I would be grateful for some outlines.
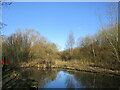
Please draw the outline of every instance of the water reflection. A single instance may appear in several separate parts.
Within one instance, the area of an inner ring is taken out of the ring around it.
[[[55,79],[55,80],[49,82],[43,87],[46,88],[80,88],[80,86],[76,79],[75,80],[74,76],[68,73],[63,71],[59,71],[57,74],[56,78]]]
[[[81,72],[69,71],[53,70],[43,70],[31,69],[27,69],[29,70],[24,70],[24,72],[22,73],[24,73],[22,78],[26,78],[26,74],[27,76],[27,78],[33,79],[37,81],[38,83],[38,88],[118,88],[120,85],[120,77],[106,75],[91,73]]]

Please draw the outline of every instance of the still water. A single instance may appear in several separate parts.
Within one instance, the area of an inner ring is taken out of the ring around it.
[[[42,70],[34,68],[32,69],[26,69],[22,70],[22,78],[25,78],[32,79],[38,82],[38,88],[120,88],[120,77],[116,76],[113,76],[105,74],[100,74],[84,72],[72,71],[60,70],[54,69],[56,70]]]

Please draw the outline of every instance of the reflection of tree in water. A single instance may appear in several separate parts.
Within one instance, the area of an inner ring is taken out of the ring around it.
[[[79,83],[81,83],[83,88],[107,88],[105,87],[112,88],[119,87],[120,86],[120,82],[118,81],[120,81],[120,77],[110,76],[106,75],[108,76],[99,74],[91,73],[81,72],[77,72],[73,74],[75,75],[75,77]]]
[[[44,78],[40,80],[38,84],[39,89],[40,88],[43,88],[46,84],[47,83],[51,81],[49,78]]]
[[[29,80],[33,80],[38,82],[38,86],[39,88],[42,87],[40,88],[44,87],[44,85],[50,81],[54,80],[56,76],[57,71],[53,70],[39,70],[35,68],[32,69],[30,68],[27,69],[27,68],[20,70],[20,79],[23,80],[27,80],[29,83]]]
[[[69,88],[80,88],[81,87],[81,83],[78,82],[76,78],[75,76],[74,78],[74,75],[75,73],[71,74],[68,74],[66,81],[66,87]]]
[[[74,76],[68,76],[66,80],[66,87],[69,88],[74,88],[73,77]]]
[[[56,70],[44,70],[46,71],[42,71],[40,76],[38,76],[42,78],[39,80],[39,82],[38,87],[41,88],[42,88],[49,82],[55,80],[57,72]]]
[[[74,88],[78,87],[83,88],[103,88],[107,87],[112,88],[119,87],[120,85],[120,77],[115,77],[111,76],[92,73],[81,72],[77,72],[69,71],[69,73],[65,72],[64,71],[60,73],[56,70],[41,70],[33,69],[29,69],[27,70],[23,70],[21,74],[21,78],[24,79],[29,79],[27,80],[31,79],[37,81],[38,81],[38,87],[41,88],[43,87],[48,83],[55,80],[60,79],[64,77],[65,83],[67,88]],[[58,82],[57,82],[58,84],[60,83]]]

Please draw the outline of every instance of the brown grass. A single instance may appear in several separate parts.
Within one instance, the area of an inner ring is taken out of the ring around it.
[[[58,59],[54,60],[55,64],[51,65],[51,68],[59,68],[64,69],[75,70],[80,71],[95,72],[101,72],[113,74],[120,75],[120,70],[113,70],[97,67],[92,67],[89,65],[94,65],[94,63],[91,63],[84,60],[73,60],[67,61],[57,60]],[[21,67],[33,67],[46,68],[47,67],[46,64],[39,64],[40,61],[38,60],[33,60],[27,63],[23,63],[22,62]]]

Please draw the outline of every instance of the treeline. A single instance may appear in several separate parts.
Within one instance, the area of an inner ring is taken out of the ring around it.
[[[80,62],[84,61],[95,64],[92,66],[96,66],[106,68],[106,67],[110,68],[114,68],[119,69],[120,65],[120,45],[119,41],[120,35],[119,36],[120,32],[118,32],[120,27],[120,23],[118,21],[118,5],[114,4],[110,4],[112,5],[108,5],[108,7],[105,17],[104,15],[104,20],[108,21],[106,22],[108,23],[103,23],[100,15],[98,16],[100,24],[100,28],[101,28],[97,33],[93,35],[89,35],[83,38],[81,38],[75,42],[74,34],[72,33],[69,34],[66,46],[67,46],[66,50],[65,50],[62,52],[60,52],[61,58],[63,60],[79,60]],[[78,46],[74,47],[76,43],[77,45]]]
[[[46,64],[45,62],[54,64],[55,59],[59,59],[67,61],[76,60],[80,61],[78,62],[86,61],[92,63],[94,63],[94,65],[102,67],[117,68],[117,70],[120,66],[120,47],[118,39],[119,39],[118,32],[118,25],[113,25],[115,26],[104,28],[103,26],[102,30],[99,30],[96,34],[91,36],[87,36],[83,38],[81,38],[76,42],[78,43],[76,47],[74,47],[75,43],[74,34],[70,32],[66,45],[67,46],[66,50],[59,52],[57,48],[56,44],[50,42],[44,37],[40,35],[40,33],[34,30],[27,30],[21,31],[23,30],[17,30],[17,32],[7,37],[8,36],[3,36],[2,49],[2,59],[6,61],[4,62],[9,65],[17,65],[20,63],[24,62],[28,62],[32,60],[38,60],[42,63]]]
[[[64,60],[78,60],[82,62],[83,61],[85,61],[93,63],[97,66],[115,68],[119,68],[120,66],[120,46],[118,40],[119,36],[118,35],[118,24],[117,26],[116,24],[111,27],[111,25],[108,25],[107,28],[104,28],[103,26],[102,30],[99,30],[97,34],[91,36],[87,36],[83,38],[81,38],[76,42],[78,43],[77,47],[74,48],[73,46],[74,44],[74,38],[73,36],[75,35],[71,35],[71,32],[68,38],[67,44],[68,44],[67,46],[68,48],[62,52],[59,54],[61,54],[61,58]]]
[[[2,45],[2,59],[6,61],[4,62],[9,65],[17,65],[22,62],[29,62],[31,60],[40,59],[38,60],[42,62],[46,60],[47,60],[47,61],[52,58],[53,59],[57,58],[56,52],[58,51],[57,48],[57,46],[53,43],[49,42],[46,38],[40,35],[41,34],[34,30],[17,30],[16,33],[13,34],[7,37],[8,36],[3,36]]]

